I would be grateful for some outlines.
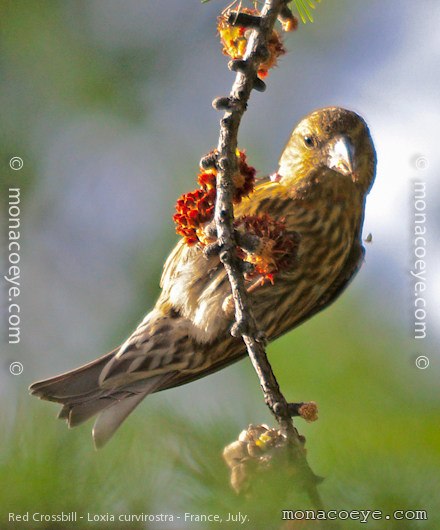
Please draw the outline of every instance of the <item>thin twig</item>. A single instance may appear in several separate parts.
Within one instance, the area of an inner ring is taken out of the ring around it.
[[[264,346],[264,334],[259,331],[251,310],[238,257],[236,253],[236,244],[233,225],[234,219],[232,199],[234,189],[233,176],[236,169],[236,156],[238,129],[253,87],[262,91],[266,85],[257,78],[258,67],[267,54],[267,44],[273,30],[275,22],[281,11],[286,8],[286,0],[266,0],[262,10],[259,27],[252,30],[245,56],[236,68],[233,63],[229,67],[237,72],[235,80],[228,98],[219,98],[213,103],[216,108],[226,110],[221,122],[217,162],[217,196],[215,210],[215,220],[220,251],[219,257],[228,275],[235,307],[235,323],[232,330],[233,335],[242,337],[253,365],[258,375],[266,403],[278,421],[281,430],[289,440],[295,460],[312,501],[317,508],[323,507],[316,487],[317,479],[310,468],[305,457],[304,443],[293,424],[289,411],[289,406],[280,389],[267,357]]]

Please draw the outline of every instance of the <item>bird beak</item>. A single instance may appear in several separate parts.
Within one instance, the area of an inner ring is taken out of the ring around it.
[[[328,160],[327,164],[329,168],[334,170],[345,176],[352,175],[354,168],[353,164],[354,156],[354,149],[350,140],[345,136],[339,136],[329,144],[328,155]]]

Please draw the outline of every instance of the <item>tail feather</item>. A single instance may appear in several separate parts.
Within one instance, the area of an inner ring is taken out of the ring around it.
[[[98,416],[95,422],[92,433],[96,449],[102,448],[115,432],[126,418],[134,409],[146,396],[148,392],[140,394],[135,394],[111,405],[104,409]]]
[[[107,407],[114,404],[114,399],[107,397],[97,397],[96,399],[80,402],[67,404],[63,406],[58,416],[59,419],[63,419],[67,421],[69,428],[76,427],[94,416]]]
[[[117,401],[103,409],[98,416],[95,422],[92,433],[96,449],[103,447],[127,417],[142,400],[163,382],[165,376],[156,376],[145,382],[146,386],[143,391],[129,396]]]
[[[137,381],[123,389],[119,389],[122,394],[113,394],[112,399],[113,403],[105,407],[99,414],[95,422],[92,433],[96,449],[103,447],[127,417],[144,398],[155,391],[174,376],[176,372],[171,372],[155,376],[142,381]]]
[[[77,426],[98,414],[93,430],[93,437],[97,448],[102,447],[110,438],[125,419],[142,400],[149,394],[157,390],[174,376],[175,372],[164,373],[143,379],[125,380],[123,384],[103,388],[100,384],[100,376],[104,367],[109,363],[115,354],[115,350],[81,367],[52,378],[34,383],[29,387],[30,393],[42,399],[57,402],[63,405],[58,417],[67,421],[69,427]]]
[[[73,398],[86,395],[90,393],[95,393],[99,386],[99,377],[104,367],[111,359],[118,350],[118,348],[97,359],[78,368],[51,378],[33,383],[29,388],[31,394],[40,398],[46,400],[64,403]]]

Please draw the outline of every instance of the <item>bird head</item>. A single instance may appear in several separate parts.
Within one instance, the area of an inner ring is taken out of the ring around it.
[[[376,156],[369,130],[364,120],[354,112],[339,107],[330,107],[313,112],[305,117],[293,131],[280,159],[280,166],[277,179],[285,185],[298,184],[320,175],[326,180],[325,184],[331,186],[333,182],[344,180],[350,181],[363,193],[367,193],[372,186],[375,176]]]

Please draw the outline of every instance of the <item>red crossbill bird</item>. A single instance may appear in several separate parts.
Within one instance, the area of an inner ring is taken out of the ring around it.
[[[373,143],[366,122],[354,112],[340,108],[327,108],[313,112],[303,119],[293,131],[281,156],[277,174],[257,184],[253,193],[235,206],[235,216],[268,215],[275,219],[283,219],[287,231],[300,236],[295,262],[277,274],[274,284],[267,282],[252,291],[250,301],[258,325],[270,341],[289,331],[329,305],[340,295],[362,264],[364,255],[361,236],[366,198],[375,178],[376,158]],[[63,374],[31,385],[30,392],[43,399],[63,404],[59,416],[73,427],[96,415],[93,435],[96,447],[102,446],[138,404],[149,394],[187,383],[216,371],[244,357],[247,353],[243,341],[229,334],[235,316],[225,303],[230,294],[230,284],[217,255],[208,256],[196,245],[189,246],[181,239],[165,262],[161,282],[162,291],[155,306],[123,344],[113,351],[81,367]]]

